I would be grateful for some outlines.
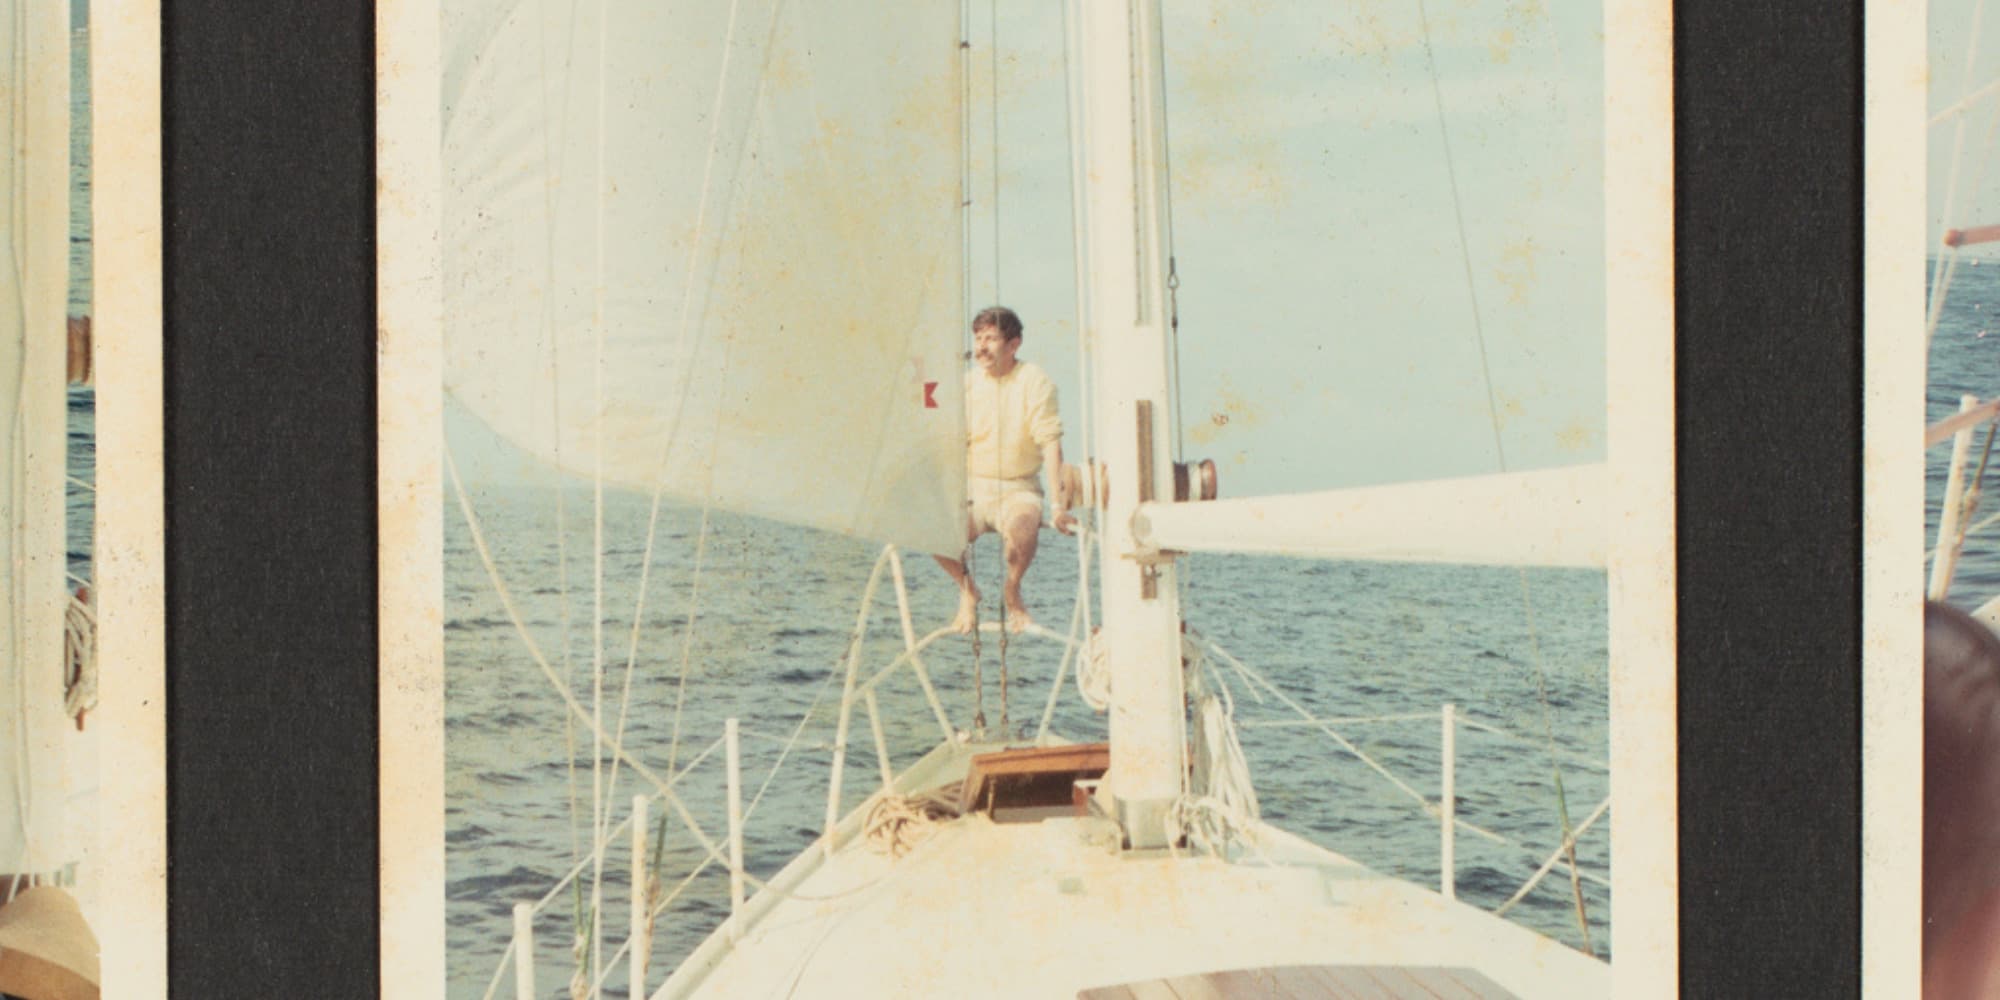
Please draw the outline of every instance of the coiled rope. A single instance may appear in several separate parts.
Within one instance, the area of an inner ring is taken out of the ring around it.
[[[1079,696],[1093,711],[1101,713],[1108,709],[1111,695],[1111,677],[1108,662],[1108,650],[1101,640],[1101,630],[1093,629],[1084,641],[1082,654],[1077,657],[1076,685]]]
[[[1247,761],[1235,732],[1233,699],[1224,683],[1210,681],[1205,649],[1198,635],[1183,636],[1183,655],[1187,662],[1187,685],[1195,704],[1195,739],[1196,751],[1193,791],[1176,799],[1164,817],[1170,844],[1185,838],[1190,847],[1217,857],[1226,856],[1227,847],[1261,816]]]
[[[88,586],[80,588],[67,602],[64,627],[65,683],[65,711],[82,727],[84,713],[98,705],[98,680],[96,618],[90,602]]]
[[[864,824],[864,836],[871,849],[896,860],[930,838],[942,823],[955,817],[958,810],[933,794],[914,796],[884,795],[869,812]]]

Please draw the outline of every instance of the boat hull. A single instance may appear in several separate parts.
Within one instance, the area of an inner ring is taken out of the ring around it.
[[[852,996],[859,987],[876,996],[1065,997],[1112,985],[1219,971],[1305,966],[1402,967],[1467,970],[1520,997],[1605,996],[1611,991],[1609,965],[1481,910],[1388,876],[1262,822],[1251,823],[1229,860],[1173,851],[1120,851],[1116,827],[1101,817],[1071,816],[1026,823],[996,823],[981,813],[949,820],[899,858],[890,858],[859,835],[866,804],[839,825],[831,854],[817,841],[747,906],[737,923],[718,929],[653,997]],[[924,790],[961,777],[972,754],[992,748],[947,745],[933,752],[898,783],[900,792]]]

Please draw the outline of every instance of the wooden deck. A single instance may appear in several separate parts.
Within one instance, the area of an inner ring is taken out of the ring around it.
[[[1075,803],[1074,785],[1077,780],[1100,778],[1109,766],[1109,743],[1096,743],[1008,749],[974,756],[959,791],[959,814],[985,812],[1002,822],[1011,818],[1036,819],[1059,812],[1083,812]]]
[[[1229,970],[1137,982],[1083,990],[1077,1000],[1235,1000],[1239,998],[1259,998],[1357,1000],[1515,1000],[1516,996],[1475,970],[1459,968],[1392,966],[1312,965]]]

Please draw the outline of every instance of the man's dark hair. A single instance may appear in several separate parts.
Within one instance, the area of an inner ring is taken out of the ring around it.
[[[1023,327],[1019,317],[1009,308],[1002,306],[991,306],[980,311],[975,317],[972,324],[972,330],[976,332],[982,329],[991,328],[998,329],[1006,340],[1017,340],[1022,337]]]

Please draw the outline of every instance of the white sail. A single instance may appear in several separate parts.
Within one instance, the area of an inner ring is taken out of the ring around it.
[[[510,442],[563,471],[611,484],[935,552],[956,552],[963,543],[962,282],[960,65],[957,5],[876,6],[814,2],[556,4],[466,0],[446,5],[443,248],[447,385],[454,397]]]
[[[921,656],[948,628],[917,640],[899,555],[887,550],[869,578],[846,657],[823,836],[752,895],[732,850],[730,917],[657,993],[648,993],[646,949],[657,935],[643,874],[629,878],[629,911],[604,875],[625,828],[594,822],[591,850],[541,903],[516,902],[512,974],[522,995],[542,989],[532,969],[552,939],[577,942],[578,985],[626,980],[631,996],[838,995],[866,967],[889,993],[959,992],[1075,996],[1084,988],[1184,971],[1371,962],[1478,967],[1521,996],[1603,993],[1608,968],[1455,902],[1448,845],[1442,895],[1384,878],[1239,813],[1226,782],[1186,783],[1192,755],[1207,775],[1248,773],[1226,715],[1227,688],[1185,684],[1213,664],[1182,629],[1174,570],[1145,549],[1315,545],[1323,555],[1458,560],[1474,544],[1487,562],[1602,562],[1604,504],[1553,507],[1598,484],[1602,470],[1449,483],[1427,540],[1397,534],[1438,483],[1370,491],[1324,524],[1254,501],[1161,506],[1139,500],[1170,493],[1179,434],[1174,281],[1160,5],[1071,2],[1075,223],[1086,422],[1097,431],[1081,462],[1111,482],[1080,551],[1078,606],[1036,743],[1062,744],[1051,724],[1068,673],[1107,696],[1105,775],[1093,785],[1056,774],[1052,814],[1031,825],[917,814],[932,836],[914,855],[870,848],[875,820],[948,786],[978,799],[975,759],[1026,739],[1007,719],[988,731],[982,695],[964,729],[941,705]],[[883,12],[824,0],[664,7],[447,0],[443,240],[448,383],[457,400],[505,437],[555,467],[588,477],[933,550],[958,548],[963,445],[955,352],[964,318],[955,101],[984,78],[998,107],[1003,56],[961,80],[950,5]],[[615,749],[661,795],[633,800],[631,860],[642,867],[655,804],[721,859],[724,833],[684,809],[677,796],[705,777],[731,801],[728,840],[739,841],[740,756],[730,721],[713,770],[667,790],[628,746]],[[917,677],[944,741],[899,775],[876,693],[904,665]],[[1328,342],[1362,342],[1379,323],[1357,322],[1348,296],[1316,294],[1327,306],[1295,320]],[[848,743],[865,706],[883,786],[854,812]],[[867,635],[879,586],[896,588],[904,647],[878,671]],[[1012,942],[998,953],[1043,955],[1028,986],[968,965],[964,942]],[[537,663],[602,760],[613,730],[536,651]],[[1306,259],[1361,289],[1407,266],[1366,241],[1372,271],[1332,254]],[[1213,858],[1146,849],[1179,843],[1192,822],[1222,830]],[[1471,261],[1429,225],[1408,237],[1460,273]],[[1262,356],[1279,326],[1244,322],[1231,351]],[[1258,422],[1247,402],[1196,419],[1233,434]],[[1375,194],[1343,173],[1325,219]],[[1512,558],[1552,523],[1570,537],[1555,552]],[[1220,899],[1242,905],[1190,923],[1175,901]],[[591,796],[598,820],[623,812],[616,784]],[[1267,681],[1262,684],[1349,751],[1357,748]],[[1191,517],[1191,534],[1154,533],[1152,514]],[[510,624],[534,645],[533,624],[504,594]],[[879,396],[935,407],[861,412]],[[1001,147],[999,113],[973,118]],[[1427,812],[1432,799],[1376,767]],[[1189,711],[1204,712],[1203,738],[1187,741]],[[972,49],[1003,35],[997,10]],[[1334,155],[1312,134],[1315,170]],[[1220,526],[1211,546],[1177,541]],[[589,906],[545,909],[587,890]],[[1240,188],[1211,185],[1219,201],[1239,200]],[[1010,288],[1048,286],[1010,272]],[[616,969],[621,932],[631,967]],[[907,451],[936,461],[887,462]]]
[[[63,705],[62,620],[65,596],[63,577],[63,485],[69,194],[69,36],[66,5],[26,0],[0,0],[0,54],[7,78],[17,84],[0,103],[0,132],[9,144],[0,166],[0,323],[0,464],[7,486],[0,494],[0,546],[0,589],[7,597],[0,619],[0,874],[49,874],[73,857],[77,844],[63,844],[65,732],[70,729]]]
[[[1370,561],[1603,568],[1609,538],[1605,466],[1587,465],[1514,473],[1325,491],[1318,493],[1186,503],[1141,505],[1134,517],[1135,533],[1149,546],[1174,551],[1228,551]]]

